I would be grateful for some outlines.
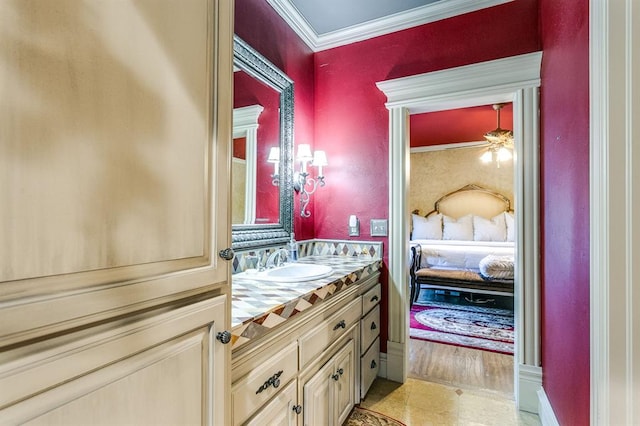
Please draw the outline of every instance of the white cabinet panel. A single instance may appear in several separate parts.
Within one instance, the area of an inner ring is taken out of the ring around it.
[[[355,345],[352,338],[314,375],[303,386],[303,400],[304,426],[321,425],[325,426],[341,425],[347,417],[354,405],[355,401]]]
[[[296,388],[295,380],[288,385],[271,401],[262,408],[259,413],[246,423],[247,426],[293,426],[297,424],[297,413],[295,409],[297,407]]]
[[[0,323],[0,346],[11,345],[167,303],[226,284],[229,266],[216,255],[229,244],[228,194],[229,190],[228,150],[231,137],[231,66],[232,56],[231,3],[218,0],[134,0],[126,1],[26,0],[19,2],[0,1],[0,26],[13,36],[0,38],[0,50],[8,54],[0,66],[3,92],[0,107],[0,277],[2,316]],[[34,49],[34,40],[48,40]],[[19,23],[31,22],[29,29]]]
[[[293,342],[267,361],[257,366],[247,375],[233,384],[232,397],[233,424],[237,425],[242,423],[254,412],[276,394],[282,390],[281,384],[286,384],[298,374],[297,343]]]
[[[361,382],[360,391],[361,397],[363,399],[378,374],[380,361],[379,360],[379,338],[378,337],[365,353],[361,356]]]
[[[335,369],[336,373],[331,377],[334,382],[334,395],[335,407],[336,425],[342,425],[348,416],[355,403],[355,359],[356,359],[354,343],[352,341],[335,356]],[[335,378],[337,374],[337,381]]]
[[[0,418],[8,424],[195,424],[220,424],[224,422],[227,368],[229,361],[229,347],[216,340],[216,336],[226,322],[226,295],[166,312],[148,315],[132,321],[123,321],[117,325],[84,331],[78,339],[54,339],[6,353],[9,362],[0,366],[0,406],[7,407],[0,411]]]
[[[361,323],[361,353],[364,353],[379,334],[380,332],[380,308],[378,304],[376,307],[369,312],[366,316],[362,318]]]
[[[324,321],[308,333],[301,337],[300,342],[300,367],[302,368],[314,359],[319,353],[346,333],[347,330],[361,318],[361,299],[357,298]]]
[[[362,295],[362,313],[367,314],[374,306],[378,305],[381,299],[381,286],[379,283]]]

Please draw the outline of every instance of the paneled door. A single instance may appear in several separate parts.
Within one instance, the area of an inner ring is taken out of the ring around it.
[[[233,1],[229,0],[27,0],[0,4],[0,275],[0,410],[12,410],[31,401],[61,423],[79,418],[84,410],[106,416],[91,423],[130,419],[126,413],[139,409],[185,424],[228,420],[224,400],[217,415],[206,400],[215,387],[227,399],[230,382],[228,375],[230,352],[224,332],[230,325],[229,261],[218,254],[230,245],[229,190],[230,171]],[[82,398],[73,396],[80,388],[87,394]],[[118,417],[114,407],[122,407],[124,417]]]

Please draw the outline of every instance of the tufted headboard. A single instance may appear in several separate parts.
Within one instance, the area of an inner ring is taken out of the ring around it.
[[[425,217],[440,213],[451,217],[458,218],[470,214],[481,216],[486,218],[490,218],[502,212],[512,212],[511,201],[505,196],[499,193],[474,184],[468,184],[468,185],[449,193],[439,198],[434,204],[434,210],[425,215]],[[413,214],[419,214],[417,210]]]

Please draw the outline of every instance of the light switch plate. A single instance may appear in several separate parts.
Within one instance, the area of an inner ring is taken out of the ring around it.
[[[388,219],[371,219],[370,224],[370,236],[388,236]]]

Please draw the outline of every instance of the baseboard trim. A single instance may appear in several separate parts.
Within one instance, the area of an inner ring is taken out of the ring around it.
[[[407,370],[405,362],[409,359],[405,355],[406,344],[402,343],[387,341],[386,366],[386,373],[387,379],[401,383],[405,383],[407,376]]]
[[[379,356],[379,368],[378,375],[376,376],[387,379],[387,354],[385,353],[380,353]]]
[[[519,364],[517,370],[517,380],[518,378],[516,400],[518,409],[536,414],[538,414],[539,406],[538,392],[542,387],[542,369],[543,368],[524,364]]]
[[[539,413],[538,413],[542,426],[559,426],[559,423],[556,417],[550,402],[543,388],[540,388],[537,393],[539,402]]]

